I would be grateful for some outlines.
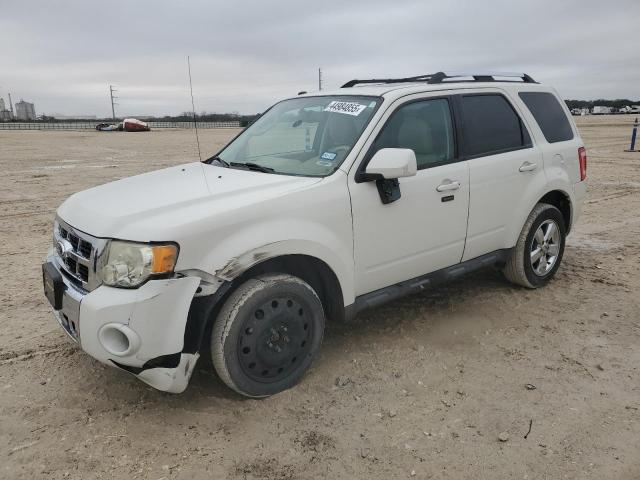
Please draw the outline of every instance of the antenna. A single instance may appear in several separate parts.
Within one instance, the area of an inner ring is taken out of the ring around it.
[[[118,90],[114,89],[112,85],[109,85],[110,92],[110,96],[112,111],[112,118],[114,122],[116,121],[115,110],[114,105],[118,105],[113,100],[119,98],[117,97],[112,94]]]
[[[193,117],[196,137],[197,145],[198,150],[199,160],[202,161],[199,141],[198,130],[196,118],[195,108],[194,101],[192,84],[192,80],[190,64],[190,56],[187,57],[188,62],[188,66],[189,80],[191,97]]]
[[[322,89],[322,72],[321,68],[318,68],[318,88],[320,92]]]

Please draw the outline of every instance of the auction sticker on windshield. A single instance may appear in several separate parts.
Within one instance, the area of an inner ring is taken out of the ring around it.
[[[358,116],[366,108],[366,105],[362,105],[356,102],[335,101],[331,101],[323,110],[329,112],[346,114],[354,116]]]

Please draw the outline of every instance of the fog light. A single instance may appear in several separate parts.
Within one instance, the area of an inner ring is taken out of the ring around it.
[[[140,340],[137,334],[131,329],[125,325],[121,324],[111,323],[103,326],[98,333],[99,340],[104,349],[111,354],[117,356],[127,356],[136,352],[140,345]]]

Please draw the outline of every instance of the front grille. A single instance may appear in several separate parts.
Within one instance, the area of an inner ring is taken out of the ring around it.
[[[59,229],[60,237],[66,240],[68,240],[72,247],[74,252],[79,254],[83,257],[89,259],[91,255],[92,248],[92,244],[88,241],[82,239],[73,233],[72,233],[66,228],[60,226]]]
[[[85,258],[90,258],[91,253],[92,249],[92,245],[88,242],[81,240],[80,241],[80,242],[78,250],[81,255]]]
[[[79,231],[70,226],[61,220],[57,220],[54,229],[54,237],[55,259],[61,272],[76,285],[85,290],[90,291],[99,286],[100,282],[95,273],[94,266],[99,255],[106,244],[105,240],[96,238]]]
[[[89,277],[89,270],[87,266],[81,264],[77,266],[77,271],[81,279],[85,282],[87,282]]]
[[[76,272],[78,264],[77,265],[77,261],[71,258],[66,258],[65,261],[65,263],[68,268],[71,272]]]

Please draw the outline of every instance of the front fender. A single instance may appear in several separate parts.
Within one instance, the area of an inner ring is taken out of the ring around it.
[[[224,244],[219,246],[211,253],[206,262],[214,276],[225,281],[231,281],[252,267],[266,260],[286,255],[305,255],[319,259],[329,266],[338,279],[343,295],[342,301],[345,306],[354,302],[355,296],[354,290],[353,267],[339,252],[345,248],[336,241],[334,249],[323,244],[306,239],[299,239],[277,240],[243,251],[238,248],[234,248],[234,241],[230,239]]]

